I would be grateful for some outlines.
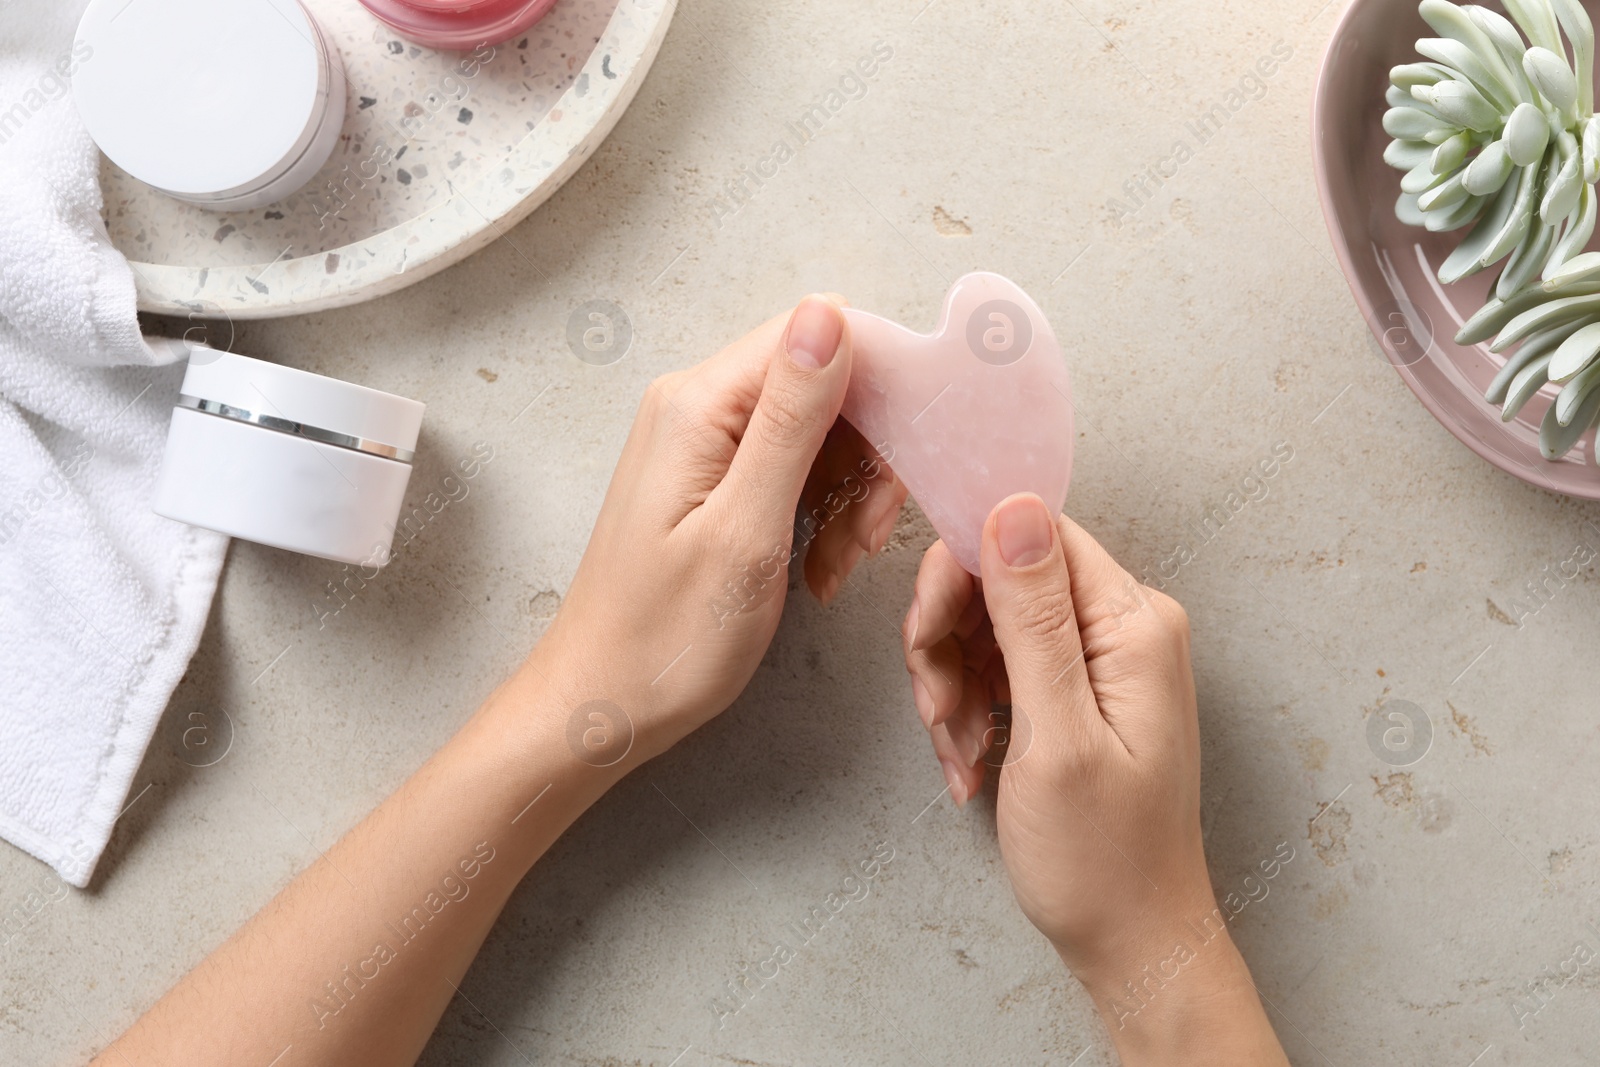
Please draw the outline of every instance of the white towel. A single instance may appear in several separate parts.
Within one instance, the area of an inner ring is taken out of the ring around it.
[[[139,334],[131,267],[111,246],[101,216],[97,151],[81,126],[63,73],[93,59],[71,54],[81,1],[14,0],[0,8],[0,835],[46,862],[76,887],[88,885],[159,718],[200,638],[225,552],[227,538],[155,516],[149,501],[181,372],[182,344],[146,344]]]

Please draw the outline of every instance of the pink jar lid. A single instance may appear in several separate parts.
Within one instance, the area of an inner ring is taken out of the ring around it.
[[[507,0],[400,0],[400,5],[422,10],[452,14],[465,14],[486,6],[503,6]]]
[[[448,50],[469,50],[480,45],[500,43],[525,31],[551,10],[557,0],[359,0],[373,15],[403,37],[427,46]]]

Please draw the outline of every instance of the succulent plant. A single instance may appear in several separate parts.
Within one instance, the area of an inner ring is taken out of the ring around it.
[[[1550,460],[1565,454],[1600,417],[1600,252],[1583,251],[1595,231],[1600,173],[1600,121],[1594,114],[1594,37],[1592,23],[1579,0],[1503,0],[1510,18],[1480,6],[1421,0],[1418,12],[1440,37],[1419,39],[1416,49],[1427,61],[1393,67],[1383,128],[1394,138],[1383,155],[1388,164],[1404,171],[1396,213],[1402,221],[1442,233],[1477,224],[1438,268],[1439,281],[1453,283],[1506,259],[1489,302],[1457,333],[1457,342],[1472,345],[1493,337],[1492,352],[1520,343],[1485,393],[1509,422],[1548,381],[1564,385],[1540,426],[1541,451]]]

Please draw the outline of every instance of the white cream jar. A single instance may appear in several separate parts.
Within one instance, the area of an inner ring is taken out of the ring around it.
[[[350,564],[379,566],[386,562],[411,471],[411,463],[425,406],[420,402],[265,361],[197,346],[193,350],[174,412],[153,506],[159,515],[263,544]]]
[[[346,106],[346,86],[341,56],[298,0],[91,0],[77,30],[74,54],[87,54],[73,80],[73,96],[87,131],[106,156],[130,175],[175,198],[220,211],[248,210],[281,200],[308,182],[328,159],[339,138]]]

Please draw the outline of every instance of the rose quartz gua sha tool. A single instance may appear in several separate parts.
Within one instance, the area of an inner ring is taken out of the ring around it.
[[[961,277],[946,294],[939,327],[927,336],[880,317],[851,308],[845,311],[853,337],[854,369],[842,413],[877,450],[904,482],[956,559],[969,571],[978,575],[982,528],[994,506],[1013,493],[1034,492],[1055,513],[1065,504],[1073,456],[1073,409],[1068,368],[1052,328],[1039,307],[1018,285],[999,274],[980,272]]]

